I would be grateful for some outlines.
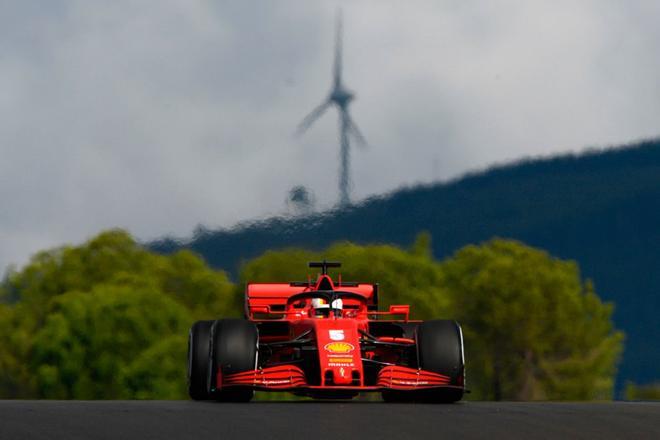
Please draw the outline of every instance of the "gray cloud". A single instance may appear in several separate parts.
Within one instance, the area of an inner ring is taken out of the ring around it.
[[[625,142],[657,135],[660,112],[658,2],[590,1],[528,2],[505,1],[385,2],[225,1],[97,2],[71,1],[0,2],[0,269],[10,263],[24,263],[30,254],[44,247],[82,240],[106,227],[124,226],[144,240],[165,234],[188,235],[197,223],[227,227],[241,220],[283,212],[286,191],[298,183],[312,188],[322,208],[333,205],[337,195],[337,115],[330,111],[299,140],[291,136],[296,125],[329,91],[333,46],[333,13],[337,4],[343,5],[345,20],[345,80],[358,95],[351,112],[371,144],[367,150],[352,150],[354,194],[358,199],[409,184],[449,178],[494,162]]]

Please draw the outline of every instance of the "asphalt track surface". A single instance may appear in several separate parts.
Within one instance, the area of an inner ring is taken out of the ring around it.
[[[377,439],[466,438],[509,439],[514,438],[539,439],[660,439],[660,403],[626,402],[604,403],[514,403],[466,402],[450,405],[414,404],[389,404],[377,402],[255,402],[248,404],[235,404],[183,401],[0,401],[0,439],[159,439],[311,439]]]

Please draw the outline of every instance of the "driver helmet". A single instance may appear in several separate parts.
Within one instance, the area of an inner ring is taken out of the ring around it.
[[[329,304],[325,299],[321,298],[312,298],[312,307],[314,311],[314,315],[317,317],[324,317],[329,315]]]
[[[314,310],[314,315],[317,317],[324,317],[329,316],[330,309],[341,310],[343,309],[343,301],[340,299],[335,299],[332,304],[328,304],[327,300],[320,298],[312,298],[312,306]]]

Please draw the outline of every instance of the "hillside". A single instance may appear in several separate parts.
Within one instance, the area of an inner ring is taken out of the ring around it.
[[[546,249],[553,255],[578,261],[585,277],[592,279],[600,296],[616,303],[615,322],[627,335],[625,352],[619,375],[619,385],[625,380],[645,383],[660,378],[660,327],[656,317],[660,303],[660,139],[619,148],[519,162],[468,175],[455,181],[404,189],[368,200],[346,211],[330,211],[302,218],[278,218],[243,224],[231,229],[203,230],[184,243],[170,238],[151,243],[151,248],[167,254],[181,247],[191,248],[202,255],[212,266],[224,268],[235,274],[241,261],[258,255],[268,249],[296,246],[318,249],[338,240],[349,240],[361,243],[380,242],[408,246],[420,230],[428,230],[433,235],[433,250],[436,258],[444,258],[465,244],[481,242],[495,236],[520,240],[530,245]]]

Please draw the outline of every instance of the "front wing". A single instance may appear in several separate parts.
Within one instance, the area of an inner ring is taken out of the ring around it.
[[[218,388],[233,387],[250,387],[258,390],[271,391],[325,390],[370,391],[397,390],[407,391],[437,388],[453,388],[464,389],[460,385],[450,385],[450,378],[444,375],[420,369],[392,365],[381,368],[375,386],[353,385],[348,386],[324,385],[310,385],[306,380],[303,370],[294,365],[281,365],[226,375],[218,374],[217,380]]]

